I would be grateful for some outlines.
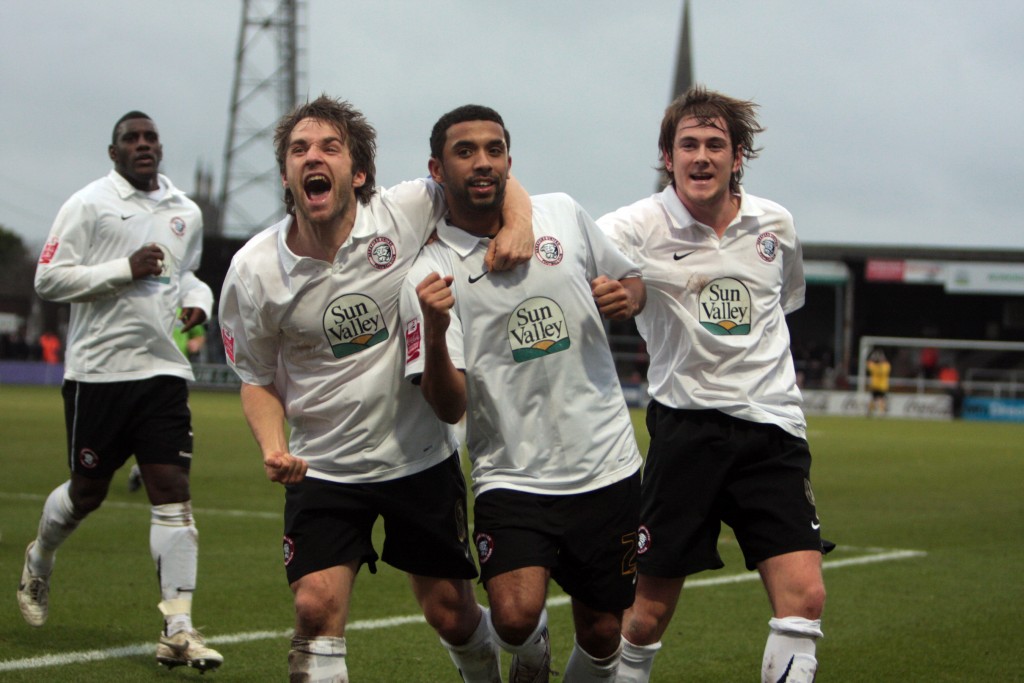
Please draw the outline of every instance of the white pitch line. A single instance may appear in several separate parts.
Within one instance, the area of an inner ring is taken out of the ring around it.
[[[200,516],[206,515],[264,519],[283,519],[283,509],[279,512],[273,512],[194,507],[193,512]],[[108,500],[103,502],[101,508],[133,509],[149,511],[151,507],[149,503],[138,503]],[[45,502],[46,496],[35,494],[0,492],[0,499]]]
[[[25,670],[82,663],[124,657],[145,655],[154,653],[154,643],[145,643],[107,649],[72,652],[8,661],[0,661],[0,672]],[[823,563],[823,569],[829,569],[922,557],[927,555],[925,551],[873,549],[877,554],[839,560],[828,560]],[[207,641],[210,645],[243,643],[261,640],[291,638],[293,630],[277,631],[264,630],[208,637]],[[422,614],[416,614],[389,618],[354,621],[346,626],[346,630],[378,630],[412,624],[426,623]],[[760,579],[758,572],[746,572],[722,577],[691,580],[686,582],[686,588],[694,588],[729,584]],[[547,607],[563,606],[570,603],[569,596],[561,595],[547,599]]]

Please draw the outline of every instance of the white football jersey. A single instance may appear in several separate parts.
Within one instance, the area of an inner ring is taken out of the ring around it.
[[[136,381],[164,374],[193,380],[192,367],[179,350],[172,336],[179,307],[200,307],[209,318],[213,308],[213,291],[195,276],[202,253],[202,218],[199,208],[165,176],[157,175],[161,191],[156,199],[137,189],[114,170],[72,195],[58,213],[40,257],[35,276],[35,289],[43,299],[71,303],[65,364],[65,379],[92,382]],[[159,245],[163,253],[163,273],[133,281],[128,257],[150,242]]]
[[[485,273],[483,261],[488,241],[440,221],[437,228],[439,241],[427,246],[408,276],[402,298],[402,317],[407,343],[406,374],[411,378],[423,372],[422,317],[415,286],[431,272],[454,276],[453,289],[455,302],[446,341],[454,364],[467,372],[467,437],[475,494],[500,488],[543,494],[574,494],[607,486],[638,471],[641,459],[603,325],[591,292],[590,280],[602,274],[614,279],[639,276],[638,268],[619,253],[577,203],[564,193],[532,197],[535,241],[535,258],[509,272]]]
[[[263,386],[274,383],[283,401],[291,431],[289,452],[308,461],[308,476],[346,483],[383,481],[420,472],[446,459],[459,446],[452,429],[438,420],[418,389],[403,379],[403,344],[399,324],[399,299],[404,277],[444,207],[442,190],[430,181],[412,181],[376,194],[368,205],[359,204],[352,233],[331,263],[295,255],[285,244],[291,217],[255,236],[235,255],[225,280],[220,303],[220,320],[228,360],[244,383]]]
[[[776,203],[741,192],[740,211],[720,240],[711,228],[692,219],[671,185],[664,191],[601,217],[597,223],[643,271],[648,294],[646,307],[636,320],[651,359],[648,374],[650,396],[666,406],[682,409],[716,409],[741,419],[774,424],[804,439],[806,427],[790,349],[790,339],[785,315],[803,306],[805,293],[802,253],[790,213]]]

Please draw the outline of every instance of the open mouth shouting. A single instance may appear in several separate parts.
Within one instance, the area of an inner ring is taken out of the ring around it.
[[[323,174],[318,173],[309,175],[304,179],[303,186],[303,190],[308,203],[312,207],[321,206],[327,202],[330,197],[330,191],[332,187],[331,181]]]

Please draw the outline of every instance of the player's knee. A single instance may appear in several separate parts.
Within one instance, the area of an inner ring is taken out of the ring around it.
[[[820,619],[824,610],[826,599],[826,592],[824,583],[820,582],[810,589],[806,598],[806,618],[813,619]]]
[[[620,636],[622,621],[613,614],[607,614],[586,624],[577,624],[576,638],[580,647],[591,656],[597,658],[604,658],[616,653],[621,641]]]
[[[76,485],[73,483],[68,492],[69,497],[76,517],[84,517],[98,509],[105,499],[108,489],[106,486],[94,485],[96,486],[86,486]]]
[[[143,478],[146,484],[146,489],[152,504],[156,505],[182,502],[190,499],[190,490],[188,472],[179,467],[165,466],[148,466]]]
[[[801,591],[791,598],[789,607],[783,616],[798,616],[806,619],[815,620],[820,619],[823,613],[826,599],[826,592],[823,582],[815,582],[803,587]]]
[[[637,645],[648,645],[659,641],[672,615],[672,610],[656,603],[646,603],[642,609],[636,605],[627,611],[624,616],[621,631],[628,641]]]
[[[340,604],[337,598],[329,594],[307,590],[299,590],[294,597],[294,604],[296,619],[300,632],[306,634],[316,634],[326,632],[329,626],[340,612]]]
[[[441,638],[450,643],[461,643],[468,639],[482,618],[482,614],[474,599],[472,603],[455,602],[451,601],[424,605],[424,616],[427,622],[438,634]]]
[[[536,628],[540,617],[539,612],[524,609],[520,607],[507,605],[501,608],[491,605],[491,620],[494,630],[502,641],[514,645],[523,644]]]

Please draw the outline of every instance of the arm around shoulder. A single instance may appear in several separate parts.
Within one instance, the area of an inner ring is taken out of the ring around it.
[[[492,241],[485,256],[485,264],[490,271],[500,271],[509,270],[528,261],[532,257],[535,243],[532,222],[532,203],[526,190],[514,177],[509,176],[506,184],[505,199],[502,210],[503,226]]]

